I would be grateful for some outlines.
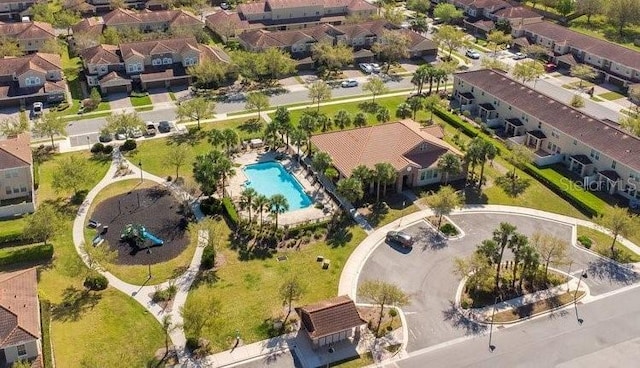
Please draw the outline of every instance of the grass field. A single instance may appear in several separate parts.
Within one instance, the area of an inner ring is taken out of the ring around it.
[[[627,97],[618,92],[612,91],[604,93],[597,95],[597,96],[610,101],[615,100],[626,98]]]
[[[606,22],[606,17],[602,15],[596,15],[591,17],[590,23],[588,25],[586,16],[582,16],[571,21],[570,28],[578,32],[597,38],[611,42],[615,42],[623,46],[636,51],[640,51],[640,47],[633,44],[633,40],[640,37],[640,25],[627,25],[623,31],[623,35],[620,35],[617,28]]]
[[[577,235],[578,237],[582,236],[586,236],[591,239],[593,243],[591,249],[603,256],[610,258],[612,256],[610,248],[613,238],[606,234],[596,230],[581,226],[578,226]],[[617,240],[614,247],[616,251],[616,260],[622,263],[631,263],[640,262],[640,255],[636,254],[622,244]],[[638,233],[635,230],[634,233]]]
[[[138,107],[145,106],[153,104],[149,95],[144,95],[140,96],[129,96],[130,100],[133,107]]]

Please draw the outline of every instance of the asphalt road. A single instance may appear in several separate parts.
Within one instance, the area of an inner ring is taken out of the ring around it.
[[[489,338],[486,334],[465,340],[431,351],[416,352],[403,360],[385,365],[389,367],[414,368],[433,367],[536,367],[579,368],[602,367],[636,367],[640,358],[640,287],[586,304],[578,303],[577,307],[568,309],[505,329],[494,329],[492,339],[495,351],[489,352]]]
[[[537,231],[544,231],[567,241],[571,240],[571,227],[560,223],[524,216],[486,213],[488,214],[463,214],[450,217],[466,234],[462,239],[440,242],[429,225],[423,221],[404,229],[416,237],[416,243],[411,251],[384,243],[380,244],[365,263],[359,277],[358,282],[369,279],[381,279],[394,283],[411,295],[411,303],[403,308],[407,319],[409,334],[407,350],[410,352],[461,337],[484,333],[484,327],[468,321],[460,315],[453,306],[455,295],[460,279],[454,272],[453,260],[457,257],[464,257],[472,253],[480,242],[491,237],[494,229],[503,221],[507,221],[517,226],[518,231],[530,236]],[[602,261],[598,258],[571,246],[570,251],[573,262],[571,272],[579,274],[583,269],[588,270],[588,277],[586,281],[594,295],[620,288],[636,280],[636,275]],[[359,302],[365,301],[358,297]]]

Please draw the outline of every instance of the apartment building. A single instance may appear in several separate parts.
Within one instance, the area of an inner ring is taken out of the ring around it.
[[[20,215],[27,213],[33,212],[35,208],[34,198],[33,165],[29,134],[24,133],[17,136],[0,139],[0,217],[4,217]]]
[[[481,118],[484,124],[493,129],[511,144],[522,144],[531,149],[536,165],[543,166],[560,163],[582,179],[584,185],[593,190],[601,190],[611,194],[619,194],[630,199],[640,198],[640,139],[622,130],[617,126],[597,119],[552,98],[532,89],[500,72],[487,69],[454,74],[454,96],[461,109],[470,111],[473,115]]]
[[[36,3],[36,0],[0,0],[0,19],[7,20],[20,20],[22,13]]]
[[[59,55],[42,53],[33,53],[21,57],[0,59],[0,106],[26,106],[36,101],[47,102],[60,102],[65,100],[66,84],[63,78],[61,59]]]
[[[13,40],[19,45],[21,49],[28,53],[38,52],[40,49],[47,41],[55,39],[56,35],[54,29],[50,24],[41,22],[28,22],[6,23],[0,22],[0,35]]]

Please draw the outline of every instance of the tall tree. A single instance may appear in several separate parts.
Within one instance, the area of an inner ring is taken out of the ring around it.
[[[406,6],[407,9],[415,11],[415,12],[423,14],[423,15],[427,13],[431,7],[431,3],[430,0],[408,0]]]
[[[432,209],[438,218],[437,228],[440,229],[443,216],[450,214],[455,209],[460,206],[461,202],[460,196],[458,195],[453,187],[447,185],[441,187],[437,192],[432,194],[426,198],[427,205]]]
[[[405,9],[400,8],[395,6],[395,3],[391,4],[385,4],[383,14],[383,19],[387,20],[390,23],[396,26],[399,26],[405,21],[406,17],[404,13]]]
[[[280,134],[283,141],[285,141],[287,146],[289,145],[289,136],[293,130],[293,126],[291,122],[291,119],[289,111],[286,107],[282,106],[278,106],[275,112],[273,120],[276,123],[277,129]]]
[[[372,103],[375,103],[375,99],[377,95],[385,94],[389,89],[381,78],[374,76],[368,78],[368,81],[363,85],[362,90],[368,92],[372,94]]]
[[[285,317],[284,322],[285,324],[292,311],[292,303],[300,299],[303,293],[303,288],[298,279],[293,277],[284,281],[279,290],[279,294],[281,299],[288,307],[287,315]]]
[[[340,195],[352,203],[356,202],[362,199],[364,195],[363,187],[363,183],[357,178],[352,176],[351,178],[343,178],[338,181],[336,189],[339,195]]]
[[[345,129],[347,127],[351,125],[351,117],[348,111],[341,109],[336,114],[333,119],[334,122],[337,127],[341,129]]]
[[[254,199],[258,196],[258,194],[254,188],[247,187],[241,192],[240,199],[240,203],[241,207],[248,209],[248,211],[249,223],[252,223],[252,207]]]
[[[590,24],[590,20],[593,15],[599,14],[604,11],[604,5],[603,0],[576,0],[576,10],[581,13],[587,16],[587,24]]]
[[[496,265],[496,269],[495,288],[496,294],[499,290],[499,286],[501,266],[502,261],[505,249],[510,242],[514,240],[511,239],[518,234],[516,231],[516,226],[506,222],[501,222],[498,228],[493,232],[493,236],[492,240],[497,244],[499,253],[495,263]]]
[[[224,63],[205,59],[187,69],[188,74],[192,76],[195,79],[194,84],[196,87],[208,89],[215,89],[227,84],[233,83],[238,77],[238,71],[235,65],[231,63]]]
[[[28,131],[29,129],[29,123],[25,113],[20,113],[18,118],[12,117],[8,117],[0,120],[0,135],[8,137],[13,137]]]
[[[215,103],[202,97],[196,97],[181,103],[178,107],[176,112],[176,116],[180,122],[187,122],[196,121],[198,129],[200,129],[201,120],[213,118],[214,117]]]
[[[308,111],[304,111],[299,121],[299,128],[305,133],[306,137],[306,145],[308,154],[311,154],[311,145],[310,140],[312,133],[316,130],[318,126],[318,122],[315,114],[313,114]]]
[[[579,85],[579,89],[582,90],[583,88],[583,82],[586,80],[591,80],[596,77],[597,73],[593,68],[585,64],[577,64],[572,66],[570,70],[571,76],[576,77],[580,79]]]
[[[366,280],[361,283],[358,289],[358,294],[364,298],[370,300],[379,306],[380,312],[376,329],[376,335],[379,334],[380,329],[385,306],[391,305],[400,307],[409,304],[409,297],[401,288],[396,285],[379,280]]]
[[[524,235],[519,233],[515,233],[509,240],[507,246],[512,252],[514,257],[512,271],[512,283],[511,287],[515,288],[516,281],[518,268],[522,260],[524,247],[526,247],[528,243],[528,238]]]
[[[246,100],[245,109],[249,110],[256,109],[258,114],[256,118],[260,119],[260,115],[263,110],[268,109],[270,105],[268,96],[262,92],[252,92],[247,95]]]
[[[44,136],[50,137],[51,141],[51,146],[55,148],[54,137],[57,135],[66,136],[66,128],[67,124],[62,115],[58,112],[53,112],[53,111],[44,114],[41,119],[34,122],[33,131],[37,134]]]
[[[359,180],[363,186],[363,190],[366,185],[371,185],[373,181],[374,175],[371,169],[364,165],[360,164],[352,170],[351,177]]]
[[[520,277],[518,289],[522,291],[522,283],[525,278],[529,278],[531,283],[535,279],[535,275],[539,267],[540,261],[540,255],[536,249],[536,248],[529,244],[527,244],[520,249],[522,264],[521,277]]]
[[[545,62],[546,60],[546,56],[550,53],[550,49],[540,44],[535,43],[526,46],[522,48],[522,52],[534,59],[539,60],[543,59],[543,57]]]
[[[454,50],[464,45],[465,43],[465,36],[464,32],[452,26],[446,25],[440,27],[436,34],[435,33],[434,39],[438,44],[441,47],[448,51],[447,59],[451,59],[451,55]]]
[[[39,206],[35,213],[27,216],[25,225],[23,231],[23,236],[26,238],[36,242],[43,242],[46,246],[49,240],[62,231],[65,226],[62,215],[53,205],[45,203]]]
[[[389,182],[395,181],[397,174],[396,170],[389,162],[384,162],[375,164],[372,173],[372,178],[374,178],[376,183],[376,202],[379,203],[380,201],[380,187],[383,186],[386,193],[386,187]]]
[[[435,6],[433,13],[434,17],[439,19],[448,24],[454,23],[455,22],[463,17],[463,12],[457,9],[453,4],[445,3],[440,3]]]
[[[463,171],[462,162],[459,156],[451,152],[447,152],[440,157],[437,162],[437,167],[444,177],[444,185],[447,185],[450,177],[458,175]]]
[[[293,144],[296,146],[296,154],[298,158],[298,162],[300,159],[300,146],[304,143],[306,142],[307,136],[303,129],[302,129],[298,126],[299,127],[294,127],[289,135]]]
[[[279,215],[289,210],[289,205],[288,201],[284,195],[280,194],[275,194],[269,198],[269,212],[274,216],[275,222],[275,228],[277,229],[278,225],[278,221]]]
[[[565,17],[575,10],[576,7],[575,0],[557,0],[557,2],[555,8],[559,14]]]
[[[70,192],[74,195],[76,195],[82,190],[86,189],[90,182],[94,173],[91,172],[91,168],[85,158],[74,155],[63,158],[59,163],[58,163],[54,172],[53,171],[52,186],[56,192],[68,193]]]
[[[353,48],[345,43],[338,43],[336,46],[329,42],[324,41],[314,44],[312,47],[312,59],[319,67],[322,72],[326,71],[330,75],[332,73],[336,73],[345,66],[353,63],[354,57]]]
[[[197,156],[193,166],[194,179],[199,185],[202,193],[207,196],[213,195],[217,190],[220,184],[224,194],[224,189],[226,177],[234,174],[233,164],[227,156],[218,150],[213,150],[206,154]]]
[[[267,81],[271,83],[275,82],[283,77],[294,73],[296,69],[296,63],[288,53],[277,48],[272,47],[258,54],[257,55],[264,60],[263,64],[266,68],[265,72],[267,77]]]
[[[617,27],[619,35],[623,35],[624,27],[630,24],[636,24],[640,23],[640,3],[636,0],[607,0],[606,4],[605,13],[609,22],[616,27]]]
[[[239,142],[239,136],[235,129],[231,128],[226,128],[221,131],[222,140],[222,144],[224,145],[227,156],[231,154],[232,149],[236,147]]]
[[[136,128],[140,129],[144,126],[144,122],[136,112],[127,113],[127,112],[120,113],[114,114],[107,116],[106,121],[107,123],[104,130],[111,133],[115,133],[120,132],[127,133],[131,132],[131,130]]]
[[[423,92],[424,85],[428,82],[432,76],[434,67],[430,64],[424,64],[419,66],[415,72],[412,77],[411,82],[413,84],[417,87],[417,94],[421,95]]]
[[[253,201],[253,209],[259,213],[260,217],[260,227],[262,227],[263,223],[263,214],[265,211],[265,209],[269,208],[269,199],[265,196],[261,194],[258,194]]]
[[[425,97],[419,96],[421,95],[415,95],[417,96],[412,96],[408,98],[406,102],[409,106],[412,112],[412,119],[416,121],[416,116],[418,111],[424,108],[425,102]]]
[[[480,138],[474,138],[474,140],[478,139],[481,141],[477,144],[481,145],[479,151],[480,155],[480,159],[479,161],[481,168],[478,184],[478,191],[481,190],[484,179],[484,173],[485,165],[487,161],[492,161],[498,153],[497,148],[490,142]]]
[[[436,94],[432,94],[424,98],[423,102],[424,106],[424,108],[430,112],[430,117],[429,122],[433,124],[433,115],[438,106],[440,106],[442,102],[442,100],[440,96]]]
[[[12,39],[5,36],[0,36],[0,58],[11,57],[18,57],[24,55],[25,51]]]
[[[502,71],[507,72],[510,70],[510,65],[507,63],[498,59],[494,58],[482,58],[481,61],[481,66],[484,68],[489,69],[493,69]]]
[[[409,57],[409,46],[410,40],[406,35],[396,30],[383,30],[382,34],[374,44],[371,50],[378,56],[378,58],[386,62],[386,73],[388,73],[391,66],[398,63],[402,59]]]
[[[320,103],[326,100],[331,99],[332,94],[330,86],[323,81],[319,80],[310,85],[308,88],[309,90],[308,95],[312,102],[313,103],[317,103],[317,112],[319,112]]]
[[[318,172],[319,173],[324,173],[326,169],[332,165],[332,159],[328,153],[324,152],[317,152],[313,157],[311,163],[312,168]]]
[[[174,147],[174,148],[167,152],[166,158],[169,165],[175,167],[176,173],[175,177],[175,181],[178,181],[179,175],[179,170],[184,164],[190,160],[191,156],[191,149],[185,145],[181,144]]]
[[[487,36],[487,40],[493,48],[494,58],[497,58],[498,54],[497,55],[498,50],[503,48],[504,46],[509,44],[512,40],[512,36],[501,31],[493,30]]]
[[[524,82],[534,81],[544,74],[544,68],[540,62],[533,60],[528,60],[516,63],[513,68],[513,75],[516,79],[520,79]]]
[[[569,247],[569,243],[561,239],[550,234],[537,231],[530,237],[530,243],[541,257],[545,269],[544,277],[545,283],[548,279],[548,269],[550,265],[561,265],[567,262]]]
[[[613,238],[610,247],[612,258],[616,259],[615,246],[616,242],[619,236],[627,237],[632,232],[634,225],[634,220],[626,208],[616,206],[607,208],[602,214],[595,218],[596,224],[610,231]]]

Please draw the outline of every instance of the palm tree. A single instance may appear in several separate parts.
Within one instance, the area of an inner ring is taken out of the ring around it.
[[[424,97],[418,96],[414,96],[409,98],[406,102],[409,106],[413,114],[412,115],[412,119],[415,120],[416,118],[417,111],[418,111],[424,107]]]
[[[303,129],[299,127],[294,127],[290,133],[289,134],[292,141],[292,142],[296,147],[297,152],[296,153],[298,157],[298,161],[300,161],[300,146],[304,143],[305,143],[307,136]]]
[[[223,143],[225,147],[227,155],[229,155],[231,151],[231,149],[237,145],[239,141],[239,137],[237,133],[234,129],[230,128],[226,128],[221,132]]]
[[[313,169],[320,173],[324,173],[328,167],[330,167],[332,163],[332,159],[330,155],[328,153],[324,152],[319,152],[314,155],[314,156],[312,160],[311,165]]]
[[[276,194],[271,196],[269,200],[269,210],[275,219],[275,227],[277,230],[278,224],[278,218],[279,214],[286,212],[289,208],[289,204],[285,196],[281,194]]]
[[[391,118],[390,113],[388,108],[381,106],[377,111],[376,116],[376,120],[377,118],[378,122],[383,123],[389,121]]]
[[[480,163],[483,152],[480,140],[480,138],[474,138],[467,147],[466,153],[465,154],[464,159],[470,167],[469,171],[471,174],[471,178],[473,179],[475,175],[475,168],[478,163]]]
[[[208,142],[215,147],[217,147],[223,144],[224,144],[225,139],[224,135],[221,130],[215,129],[213,129],[208,132]]]
[[[395,113],[396,117],[403,119],[405,119],[412,116],[412,111],[411,107],[408,103],[404,102],[398,105]]]
[[[364,196],[363,186],[362,182],[356,177],[352,176],[351,178],[342,179],[338,181],[336,189],[339,194],[352,203],[359,201]]]
[[[263,213],[266,207],[267,209],[269,204],[269,199],[265,196],[261,194],[258,194],[253,200],[253,209],[257,211],[260,215],[260,227],[262,227],[263,223]]]
[[[380,196],[380,186],[384,185],[386,192],[386,186],[389,181],[393,178],[395,178],[396,172],[392,165],[386,162],[384,163],[379,163],[375,164],[372,173],[372,178],[376,181],[377,185],[376,190],[376,202],[379,202]]]
[[[479,180],[478,185],[478,191],[480,191],[482,186],[483,181],[484,171],[486,161],[490,161],[494,159],[497,154],[497,148],[490,142],[480,139],[482,142],[481,146],[480,155],[480,162],[481,168]],[[476,138],[474,139],[478,139],[480,138]]]
[[[299,127],[305,132],[306,136],[306,142],[308,154],[311,154],[311,149],[310,138],[313,132],[317,129],[318,123],[317,119],[315,115],[305,110],[302,115],[299,122]]]
[[[246,208],[248,209],[249,217],[249,223],[253,222],[252,221],[252,211],[251,213],[253,201],[258,195],[258,193],[252,188],[245,188],[241,193],[241,206]]]
[[[274,114],[274,119],[272,120],[276,122],[278,132],[281,136],[281,139],[285,142],[288,147],[289,143],[289,136],[293,128],[289,112],[287,108],[280,105],[276,110]]]
[[[358,112],[355,116],[353,121],[353,125],[357,127],[362,127],[366,125],[367,125],[367,120],[366,115],[362,112]]]
[[[528,238],[522,234],[517,233],[509,239],[507,246],[512,252],[514,256],[512,275],[512,288],[516,287],[515,286],[516,280],[518,267],[522,259],[523,253],[523,249],[528,243]]]
[[[322,131],[325,132],[331,128],[332,123],[332,119],[326,115],[322,113],[318,113],[316,117],[318,124],[321,128]]]
[[[516,226],[506,222],[502,222],[499,226],[493,233],[493,241],[498,244],[499,254],[495,262],[496,264],[495,291],[498,292],[499,288],[500,273],[501,269],[501,264],[503,257],[504,251],[507,246],[511,240],[512,237],[516,235]]]
[[[333,119],[336,126],[342,130],[351,125],[351,118],[349,114],[346,110],[339,110],[336,114]]]
[[[216,163],[216,169],[221,179],[223,198],[226,194],[225,188],[226,184],[226,178],[235,174],[234,167],[232,161],[226,156],[219,159]]]
[[[448,152],[441,156],[437,163],[438,170],[442,172],[444,176],[444,185],[447,185],[449,180],[450,176],[454,176],[460,174],[462,171],[462,163],[459,157],[455,154],[451,152]]]
[[[424,108],[430,112],[430,123],[433,123],[433,115],[436,108],[438,106],[441,104],[441,97],[435,94],[434,95],[430,95],[425,98],[424,99],[423,104],[424,102]]]
[[[278,144],[278,125],[276,121],[274,120],[267,124],[264,129],[264,139],[266,143],[272,147],[277,148]]]
[[[370,169],[366,166],[361,164],[361,165],[356,166],[352,171],[351,176],[352,178],[356,178],[362,183],[363,187],[365,190],[364,186],[370,183],[373,176],[373,173],[371,169]]]
[[[441,83],[446,83],[446,82],[448,78],[448,73],[446,70],[439,68],[435,68],[434,75],[433,77],[436,82],[436,94],[437,92],[438,94]]]
[[[424,64],[420,66],[415,72],[410,82],[418,88],[417,93],[420,95],[423,91],[424,85],[427,81],[429,77],[429,68],[433,67],[429,64]]]

